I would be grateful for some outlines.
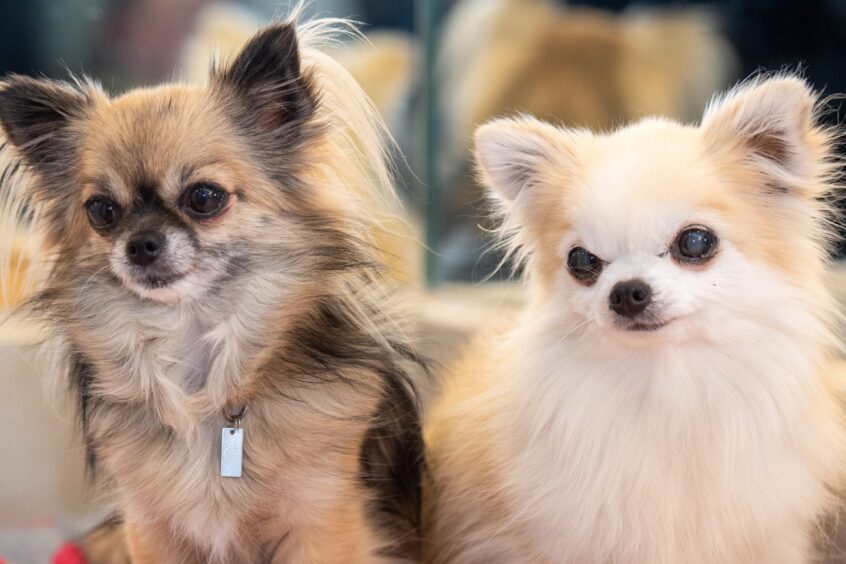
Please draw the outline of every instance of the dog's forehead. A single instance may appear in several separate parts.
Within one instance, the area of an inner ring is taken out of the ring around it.
[[[703,153],[696,130],[665,122],[651,122],[639,124],[598,140],[583,162],[586,168],[571,207],[570,221],[581,238],[606,254],[624,254],[630,252],[652,251],[664,243],[680,225],[690,220],[708,204],[708,195],[714,184],[713,172]]]
[[[133,91],[97,108],[87,125],[81,160],[82,172],[85,177],[109,183],[109,190],[125,198],[166,192],[176,188],[182,178],[188,176],[196,169],[216,160],[228,142],[224,124],[217,116],[217,110],[202,90],[190,87],[165,87],[156,89]]]

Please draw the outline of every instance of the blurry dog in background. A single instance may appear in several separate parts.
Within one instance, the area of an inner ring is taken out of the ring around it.
[[[455,125],[453,147],[465,150],[476,126],[501,114],[518,111],[550,118],[570,126],[603,129],[646,115],[665,115],[679,120],[693,120],[709,98],[736,77],[738,62],[733,48],[719,30],[716,19],[706,11],[691,9],[637,10],[618,15],[600,9],[560,6],[546,0],[465,0],[458,4],[447,20],[441,52],[445,113]]]
[[[23,172],[10,175],[35,179],[6,200],[6,217],[19,218],[22,210],[36,210],[29,228],[44,235],[50,246],[50,272],[40,289],[22,308],[48,324],[56,367],[76,393],[90,464],[114,489],[120,516],[94,535],[101,553],[121,554],[124,544],[132,562],[390,562],[415,559],[422,452],[413,379],[421,366],[406,337],[383,276],[385,255],[374,247],[397,212],[378,118],[355,81],[334,61],[315,48],[332,34],[331,24],[317,21],[297,28],[292,20],[262,29],[228,65],[213,69],[207,86],[167,85],[111,97],[90,81],[67,83],[13,76],[0,83],[0,123]],[[102,549],[103,540],[116,543],[111,551]]]
[[[481,339],[444,381],[444,390],[427,417],[426,439],[433,486],[426,497],[429,562],[504,562],[795,563],[816,561],[821,519],[834,509],[844,470],[844,425],[837,387],[843,368],[835,366],[837,303],[825,285],[839,166],[833,147],[837,134],[819,124],[820,99],[802,80],[788,76],[749,81],[711,104],[698,128],[652,117],[606,135],[559,127],[530,118],[496,120],[478,129],[476,151],[481,174],[501,214],[504,242],[526,267],[529,302],[518,319]]]

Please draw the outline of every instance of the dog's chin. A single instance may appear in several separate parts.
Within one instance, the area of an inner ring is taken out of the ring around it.
[[[665,341],[683,341],[688,335],[688,328],[683,319],[672,318],[664,319],[656,319],[641,320],[615,319],[611,321],[610,333],[618,340],[627,343],[640,346],[648,346]]]
[[[623,323],[616,323],[617,328],[622,331],[631,332],[652,333],[660,331],[670,325],[674,320],[662,320],[660,321],[634,321]]]
[[[121,277],[124,286],[137,295],[142,298],[166,304],[174,304],[179,302],[192,301],[202,294],[203,286],[201,282],[193,272],[180,274],[154,275],[156,274],[128,277]]]

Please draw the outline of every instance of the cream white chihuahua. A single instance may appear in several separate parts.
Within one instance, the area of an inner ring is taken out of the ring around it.
[[[524,261],[529,299],[524,311],[505,328],[489,331],[452,371],[429,417],[426,434],[434,485],[429,492],[430,562],[549,562],[669,564],[692,563],[802,563],[818,556],[820,520],[834,508],[844,464],[844,428],[834,382],[836,304],[825,283],[836,183],[835,133],[819,124],[819,96],[797,77],[778,76],[748,82],[712,103],[699,126],[687,126],[663,119],[647,119],[609,134],[561,128],[529,118],[497,120],[478,129],[475,148],[481,173],[503,218],[502,231],[511,251]]]

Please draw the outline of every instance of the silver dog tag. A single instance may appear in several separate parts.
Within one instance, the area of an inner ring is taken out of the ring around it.
[[[222,477],[241,477],[242,473],[243,445],[243,428],[224,427],[222,430],[220,468],[220,473]]]

